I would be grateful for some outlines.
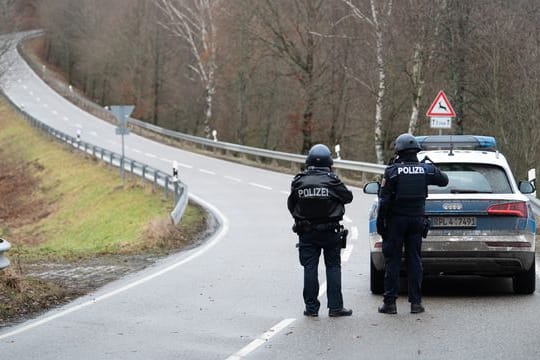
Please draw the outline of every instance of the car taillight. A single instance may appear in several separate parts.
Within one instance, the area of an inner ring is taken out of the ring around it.
[[[525,202],[507,202],[509,203],[504,203],[492,205],[488,208],[488,215],[509,216],[513,216],[525,218],[528,216],[527,206]]]

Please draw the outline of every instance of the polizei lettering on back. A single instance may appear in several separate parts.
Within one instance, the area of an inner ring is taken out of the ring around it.
[[[316,187],[312,188],[298,189],[298,195],[300,198],[317,197],[329,197],[329,192],[328,188],[324,187]]]
[[[425,169],[421,166],[408,166],[406,167],[399,167],[398,170],[398,175],[401,174],[423,174],[425,173]]]

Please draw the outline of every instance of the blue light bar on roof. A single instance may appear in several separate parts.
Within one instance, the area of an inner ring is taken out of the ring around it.
[[[491,136],[465,135],[440,135],[436,136],[419,136],[415,137],[420,146],[423,150],[438,149],[469,149],[492,150],[496,150],[496,139]]]

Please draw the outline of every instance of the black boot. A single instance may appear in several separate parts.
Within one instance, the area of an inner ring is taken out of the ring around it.
[[[423,313],[425,310],[421,303],[411,303],[411,312],[412,314]]]
[[[388,303],[384,302],[382,306],[378,308],[378,312],[380,313],[389,314],[397,314],[397,308],[395,302],[391,303]]]
[[[329,311],[329,315],[330,317],[334,317],[351,316],[353,311],[351,309],[341,308],[339,309],[330,309]]]

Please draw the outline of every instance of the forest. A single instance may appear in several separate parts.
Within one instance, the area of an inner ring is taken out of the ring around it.
[[[64,74],[64,79],[100,105],[131,104],[136,106],[133,117],[184,133],[207,136],[216,129],[219,140],[293,153],[305,153],[314,143],[340,144],[343,159],[385,163],[392,154],[392,142],[399,133],[408,132],[417,135],[438,134],[476,134],[496,136],[500,150],[508,157],[518,178],[525,178],[527,170],[539,164],[540,128],[540,2],[535,0],[145,0],[32,0],[40,25],[45,31],[41,51],[43,59]],[[432,129],[426,111],[440,90],[444,90],[456,113],[451,129]],[[0,0],[5,7],[18,1]]]

